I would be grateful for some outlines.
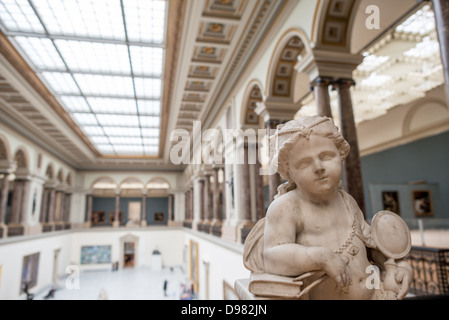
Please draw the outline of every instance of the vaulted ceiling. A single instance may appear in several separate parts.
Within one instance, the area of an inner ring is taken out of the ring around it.
[[[146,7],[148,0],[111,0],[95,1],[99,7],[82,7],[94,2],[79,0],[55,0],[50,11],[49,1],[25,0],[0,0],[0,121],[15,130],[76,169],[85,170],[183,170],[169,161],[170,133],[177,128],[191,132],[194,120],[210,120],[225,101],[261,44],[272,30],[279,16],[300,0],[162,0],[162,12]],[[422,93],[442,82],[440,66],[436,65],[438,50],[434,51],[435,33],[431,30],[412,35],[406,25],[387,34],[376,33],[369,38],[353,29],[351,45],[359,53],[365,52],[365,62],[353,73],[358,85],[354,88],[353,98],[358,110],[358,121],[382,114],[393,105],[384,104],[381,111],[370,108],[396,96],[399,104],[406,96],[402,94],[418,76],[429,81],[421,85]],[[376,95],[376,85],[380,78],[366,80],[374,73],[378,75],[390,74],[388,81],[395,82],[388,92]],[[91,19],[96,27],[91,30],[84,28],[67,33],[65,23],[71,19],[78,25]],[[293,69],[298,53],[297,44],[293,41],[285,49],[285,58],[292,58],[289,67]],[[148,23],[152,13],[151,21],[166,22],[163,33],[149,38],[142,34],[142,30],[153,30],[155,35],[160,27]],[[384,10],[390,23],[407,14],[404,8],[392,14],[392,10]],[[314,108],[313,94],[304,99],[300,112],[306,113]],[[256,87],[248,99],[248,106],[254,105],[262,99],[260,90]],[[249,124],[259,121],[257,115],[249,108],[245,115]],[[33,55],[37,47],[44,47],[48,51],[42,56]],[[64,91],[67,86],[62,80],[71,82],[74,92]],[[316,25],[326,34],[326,20]],[[28,15],[34,16],[35,21],[21,21]],[[406,0],[409,7],[416,4],[414,0]],[[347,2],[326,0],[322,4],[332,3]],[[91,60],[83,62],[83,57],[90,54]],[[394,74],[407,74],[399,79],[394,78]],[[75,9],[77,13],[72,16],[67,12]],[[334,108],[337,101],[331,93]],[[318,10],[304,15],[317,15]],[[381,5],[388,6],[393,2],[388,1]],[[14,15],[17,20],[7,20]],[[65,13],[58,16],[58,9]]]

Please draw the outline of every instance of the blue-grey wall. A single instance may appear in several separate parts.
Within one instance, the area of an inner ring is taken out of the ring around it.
[[[376,153],[362,157],[361,161],[367,218],[371,218],[378,210],[380,199],[378,194],[382,189],[387,191],[398,190],[400,199],[401,215],[413,229],[418,225],[411,203],[411,190],[427,189],[431,191],[434,208],[433,216],[423,218],[425,226],[439,227],[449,227],[449,132],[441,134]],[[426,182],[422,184],[412,184],[421,180]]]
[[[146,200],[146,212],[145,216],[148,225],[160,224],[167,224],[168,218],[168,197],[160,197],[156,198],[148,197]],[[106,220],[104,224],[106,226],[110,226],[109,219],[110,214],[114,215],[115,205],[115,197],[93,197],[92,206],[92,211],[106,211]],[[126,224],[128,220],[128,208],[129,202],[137,202],[142,201],[141,197],[134,198],[122,197],[120,200],[120,209],[123,213],[123,218],[122,225]],[[157,224],[154,220],[154,214],[157,212],[164,212],[164,220],[162,223],[158,222]]]

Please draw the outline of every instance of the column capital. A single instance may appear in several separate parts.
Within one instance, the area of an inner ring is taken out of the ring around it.
[[[319,76],[312,80],[310,84],[311,90],[313,90],[313,87],[318,86],[320,86],[327,87],[335,82],[334,78],[333,77]]]
[[[351,78],[339,78],[332,83],[332,84],[334,88],[337,88],[341,86],[346,86],[348,87],[355,86],[356,82]]]

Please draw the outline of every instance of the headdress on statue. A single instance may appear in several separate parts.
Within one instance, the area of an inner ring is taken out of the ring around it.
[[[306,116],[287,122],[287,123],[278,125],[276,132],[270,138],[270,150],[274,151],[271,161],[271,165],[275,171],[279,173],[282,179],[289,180],[289,175],[288,152],[296,143],[298,138],[302,137],[308,139],[313,134],[332,139],[340,153],[342,163],[346,158],[350,149],[349,145],[343,137],[338,128],[334,124],[332,118],[321,116]]]

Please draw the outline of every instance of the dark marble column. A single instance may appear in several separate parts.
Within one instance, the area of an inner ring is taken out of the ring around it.
[[[262,219],[265,215],[265,202],[264,191],[263,176],[260,172],[261,166],[261,164],[258,157],[257,157],[255,166],[254,164],[253,166],[254,172],[255,186],[256,208],[256,219],[258,220]]]
[[[9,173],[3,173],[2,184],[1,182],[0,199],[0,225],[4,225],[5,223],[7,204],[8,195],[9,187]]]
[[[49,190],[48,188],[44,188],[43,191],[41,203],[40,220],[41,224],[46,223],[48,220],[48,208]]]
[[[90,194],[88,195],[87,196],[87,211],[86,222],[90,227],[91,221],[92,223],[92,219],[93,201],[93,196],[94,195]]]
[[[226,173],[225,166],[223,166],[222,171],[223,177],[222,186],[221,184],[222,192],[222,221],[225,221],[226,219]]]
[[[205,204],[204,206],[205,201],[204,196],[205,198],[205,190],[204,192],[205,187],[205,183],[203,178],[199,178],[198,182],[199,204],[199,221],[197,224],[197,230],[199,231],[203,231],[204,222],[205,218]]]
[[[433,7],[436,23],[436,28],[438,36],[440,47],[441,58],[443,66],[445,81],[446,100],[449,106],[449,1],[445,0],[432,0]]]
[[[48,207],[48,223],[53,224],[54,224],[55,220],[55,215],[56,189],[54,188],[52,188],[49,190],[50,196]]]
[[[314,95],[317,107],[317,115],[323,116],[332,117],[331,106],[330,107],[329,87],[332,83],[332,79],[328,77],[318,77],[311,82],[311,87],[314,91]]]
[[[71,203],[72,195],[71,193],[66,193],[64,199],[64,215],[63,219],[64,225],[64,229],[70,229],[71,208]]]
[[[274,199],[274,197],[277,193],[277,189],[278,187],[281,183],[281,178],[279,174],[275,173],[268,176],[269,186],[269,196],[270,204]],[[280,121],[276,120],[269,120],[266,124],[266,128],[268,137],[270,137],[274,134],[278,124],[280,124]],[[270,153],[275,150],[270,151]]]
[[[113,227],[119,227],[120,225],[119,212],[120,214],[120,194],[118,191],[115,196],[115,205],[114,216],[114,220]]]
[[[174,217],[173,202],[173,194],[169,194],[168,197],[168,220],[172,222],[174,221]]]
[[[211,232],[214,235],[219,237],[221,236],[221,232],[222,220],[220,216],[220,198],[219,183],[218,179],[219,175],[218,175],[220,168],[216,167],[213,170],[214,183],[213,184],[213,218]]]
[[[1,186],[0,195],[0,239],[2,238],[6,238],[7,232],[7,228],[5,218],[6,220],[6,215],[7,203],[9,188],[9,173],[3,173],[4,177],[3,175]]]
[[[344,163],[344,170],[345,182],[348,193],[353,196],[366,217],[365,208],[364,195],[362,175],[360,157],[357,138],[357,133],[354,116],[350,91],[350,87],[356,83],[351,79],[340,79],[335,82],[334,86],[338,92],[338,98],[340,111],[341,125],[340,123],[341,132],[350,146],[350,152]]]
[[[241,242],[244,243],[246,238],[254,224],[252,220],[251,199],[250,169],[250,166],[248,162],[248,146],[246,143],[244,146],[244,163],[240,165],[240,177],[241,175],[240,184],[240,217],[241,221],[239,225],[241,234]]]
[[[220,211],[220,207],[219,209],[220,204],[219,191],[219,184],[218,177],[219,167],[218,169],[217,167],[213,169],[213,176],[214,180],[213,185],[213,225],[220,224],[221,224]]]
[[[13,191],[12,200],[10,213],[9,224],[17,224],[19,223],[19,219],[22,201],[23,183],[23,181],[21,180],[16,179],[14,182],[14,186]]]
[[[140,219],[140,224],[141,226],[145,226],[147,225],[146,218],[146,210],[147,194],[144,192],[142,195],[142,203]]]
[[[26,213],[26,203],[28,202],[28,198],[30,193],[30,186],[31,182],[28,180],[22,180],[22,192],[20,209],[19,216],[19,221],[18,219],[19,224],[23,224],[25,223]]]
[[[211,192],[210,179],[211,175],[206,173],[204,183],[204,209],[203,207],[204,212],[203,231],[207,233],[210,233],[211,229],[212,217],[212,211]]]

